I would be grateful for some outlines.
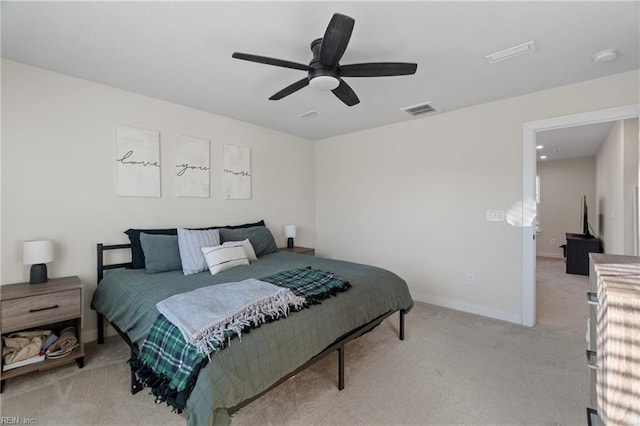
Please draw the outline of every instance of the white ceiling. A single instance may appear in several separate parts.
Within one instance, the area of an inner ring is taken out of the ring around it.
[[[544,147],[538,150],[538,158],[542,155],[548,157],[543,161],[562,160],[581,157],[590,157],[595,156],[606,139],[614,124],[614,122],[599,123],[537,132],[536,144]]]
[[[365,2],[23,2],[1,1],[2,57],[308,138],[314,140],[411,119],[398,109],[430,100],[443,112],[639,68],[640,35],[639,2]],[[231,54],[236,51],[308,63],[311,58],[310,41],[322,36],[333,12],[345,13],[356,20],[353,36],[341,63],[392,61],[416,62],[419,68],[414,76],[346,79],[362,102],[350,108],[330,94],[307,87],[279,101],[268,101],[268,97],[304,76],[304,72],[232,59]],[[488,65],[485,55],[533,40],[537,51],[498,64]],[[591,55],[609,47],[618,49],[619,59],[605,63],[593,63]],[[320,113],[311,119],[300,119],[296,115],[312,110]]]

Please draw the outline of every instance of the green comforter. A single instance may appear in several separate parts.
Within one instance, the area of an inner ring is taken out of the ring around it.
[[[279,252],[264,256],[247,266],[240,266],[213,276],[207,272],[186,276],[179,271],[147,275],[146,270],[116,270],[107,274],[94,293],[92,307],[101,313],[140,346],[158,315],[154,304],[175,294],[214,284],[264,276],[289,269],[310,266],[335,273],[351,283],[352,288],[347,292],[297,313],[289,318],[264,325],[248,334],[224,350],[213,355],[211,360],[201,372],[187,403],[185,413],[188,425],[212,425],[228,419],[226,409],[258,394],[303,364],[345,334],[389,311],[401,310],[408,311],[413,307],[413,302],[405,282],[396,275],[386,270],[366,265],[284,252]]]

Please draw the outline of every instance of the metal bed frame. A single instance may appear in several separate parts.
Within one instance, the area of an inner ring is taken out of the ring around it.
[[[228,409],[230,415],[305,369],[330,353],[337,351],[338,355],[338,389],[343,390],[345,386],[344,370],[345,366],[345,344],[363,335],[372,330],[395,312],[399,312],[399,340],[405,340],[405,310],[388,311],[382,315],[339,338],[332,344],[301,366],[285,376],[264,391]],[[131,267],[131,262],[118,263],[106,265],[104,261],[105,251],[131,249],[131,244],[106,245],[97,243],[97,280],[98,286],[104,277],[104,272],[108,270]],[[130,348],[132,358],[136,358],[139,354],[139,348],[130,338],[115,325],[111,325]],[[97,311],[98,344],[104,344],[104,327],[105,316]],[[135,394],[145,388],[131,372],[131,393]]]

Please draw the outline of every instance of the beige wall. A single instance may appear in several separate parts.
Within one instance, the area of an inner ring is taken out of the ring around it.
[[[559,246],[566,243],[565,233],[582,233],[582,198],[586,195],[589,214],[589,220],[593,229],[591,232],[597,235],[597,223],[595,191],[595,157],[587,157],[566,160],[542,161],[537,162],[537,170],[540,177],[540,187],[539,227],[541,232],[537,236],[536,242],[537,256],[562,257],[563,253]]]
[[[46,238],[55,241],[56,260],[48,265],[50,278],[78,274],[85,284],[85,332],[95,333],[94,314],[88,309],[96,278],[96,242],[118,243],[129,242],[122,232],[130,227],[193,227],[239,223],[264,219],[280,245],[284,244],[282,225],[292,223],[298,226],[297,244],[311,246],[315,244],[314,191],[314,146],[308,140],[143,96],[9,61],[2,60],[2,259],[1,280],[3,284],[28,280],[28,267],[22,264],[21,244],[24,240]],[[117,123],[158,130],[161,134],[162,198],[116,197],[115,128]],[[211,139],[211,198],[175,198],[173,168],[176,137],[178,133]],[[224,143],[251,147],[252,181],[252,200],[225,200],[222,189],[222,152]]]
[[[599,235],[603,242],[605,253],[634,255],[634,225],[633,192],[638,183],[638,119],[630,119],[616,122],[596,157],[596,189]]]
[[[638,70],[563,87],[332,138],[316,142],[316,247],[319,254],[383,266],[406,278],[415,299],[521,323],[522,309],[522,231],[503,222],[486,222],[486,209],[507,209],[522,198],[523,164],[523,122],[638,103]],[[475,283],[465,284],[467,272],[475,274]]]
[[[121,231],[131,226],[194,226],[251,221],[264,218],[280,244],[284,243],[280,228],[287,223],[299,225],[297,244],[317,247],[317,254],[374,264],[390,269],[407,280],[416,299],[520,323],[521,309],[522,231],[503,222],[485,222],[486,209],[507,209],[522,197],[522,125],[528,121],[638,102],[638,72],[632,72],[364,131],[311,143],[304,139],[135,94],[8,61],[2,61],[2,284],[28,279],[28,267],[21,264],[21,241],[34,238],[50,238],[56,242],[57,258],[49,267],[51,277],[77,274],[86,282],[85,309],[95,286],[95,244],[127,242]],[[150,199],[117,197],[115,193],[115,148],[114,131],[116,123],[132,125],[161,131],[161,162],[171,165],[176,133],[211,138],[212,194],[210,199],[175,199],[171,169],[162,167],[162,198]],[[222,194],[221,152],[225,142],[252,147],[253,200],[247,201],[225,201]],[[87,309],[88,333],[95,333],[94,315]],[[473,285],[465,284],[466,272],[475,273]]]

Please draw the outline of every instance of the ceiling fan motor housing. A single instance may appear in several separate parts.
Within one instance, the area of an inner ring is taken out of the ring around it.
[[[309,64],[310,69],[308,73],[309,86],[322,90],[332,90],[338,87],[340,83],[337,67],[330,67],[321,63],[319,59],[322,42],[323,38],[318,38],[311,43],[311,50],[313,54],[313,57]]]

